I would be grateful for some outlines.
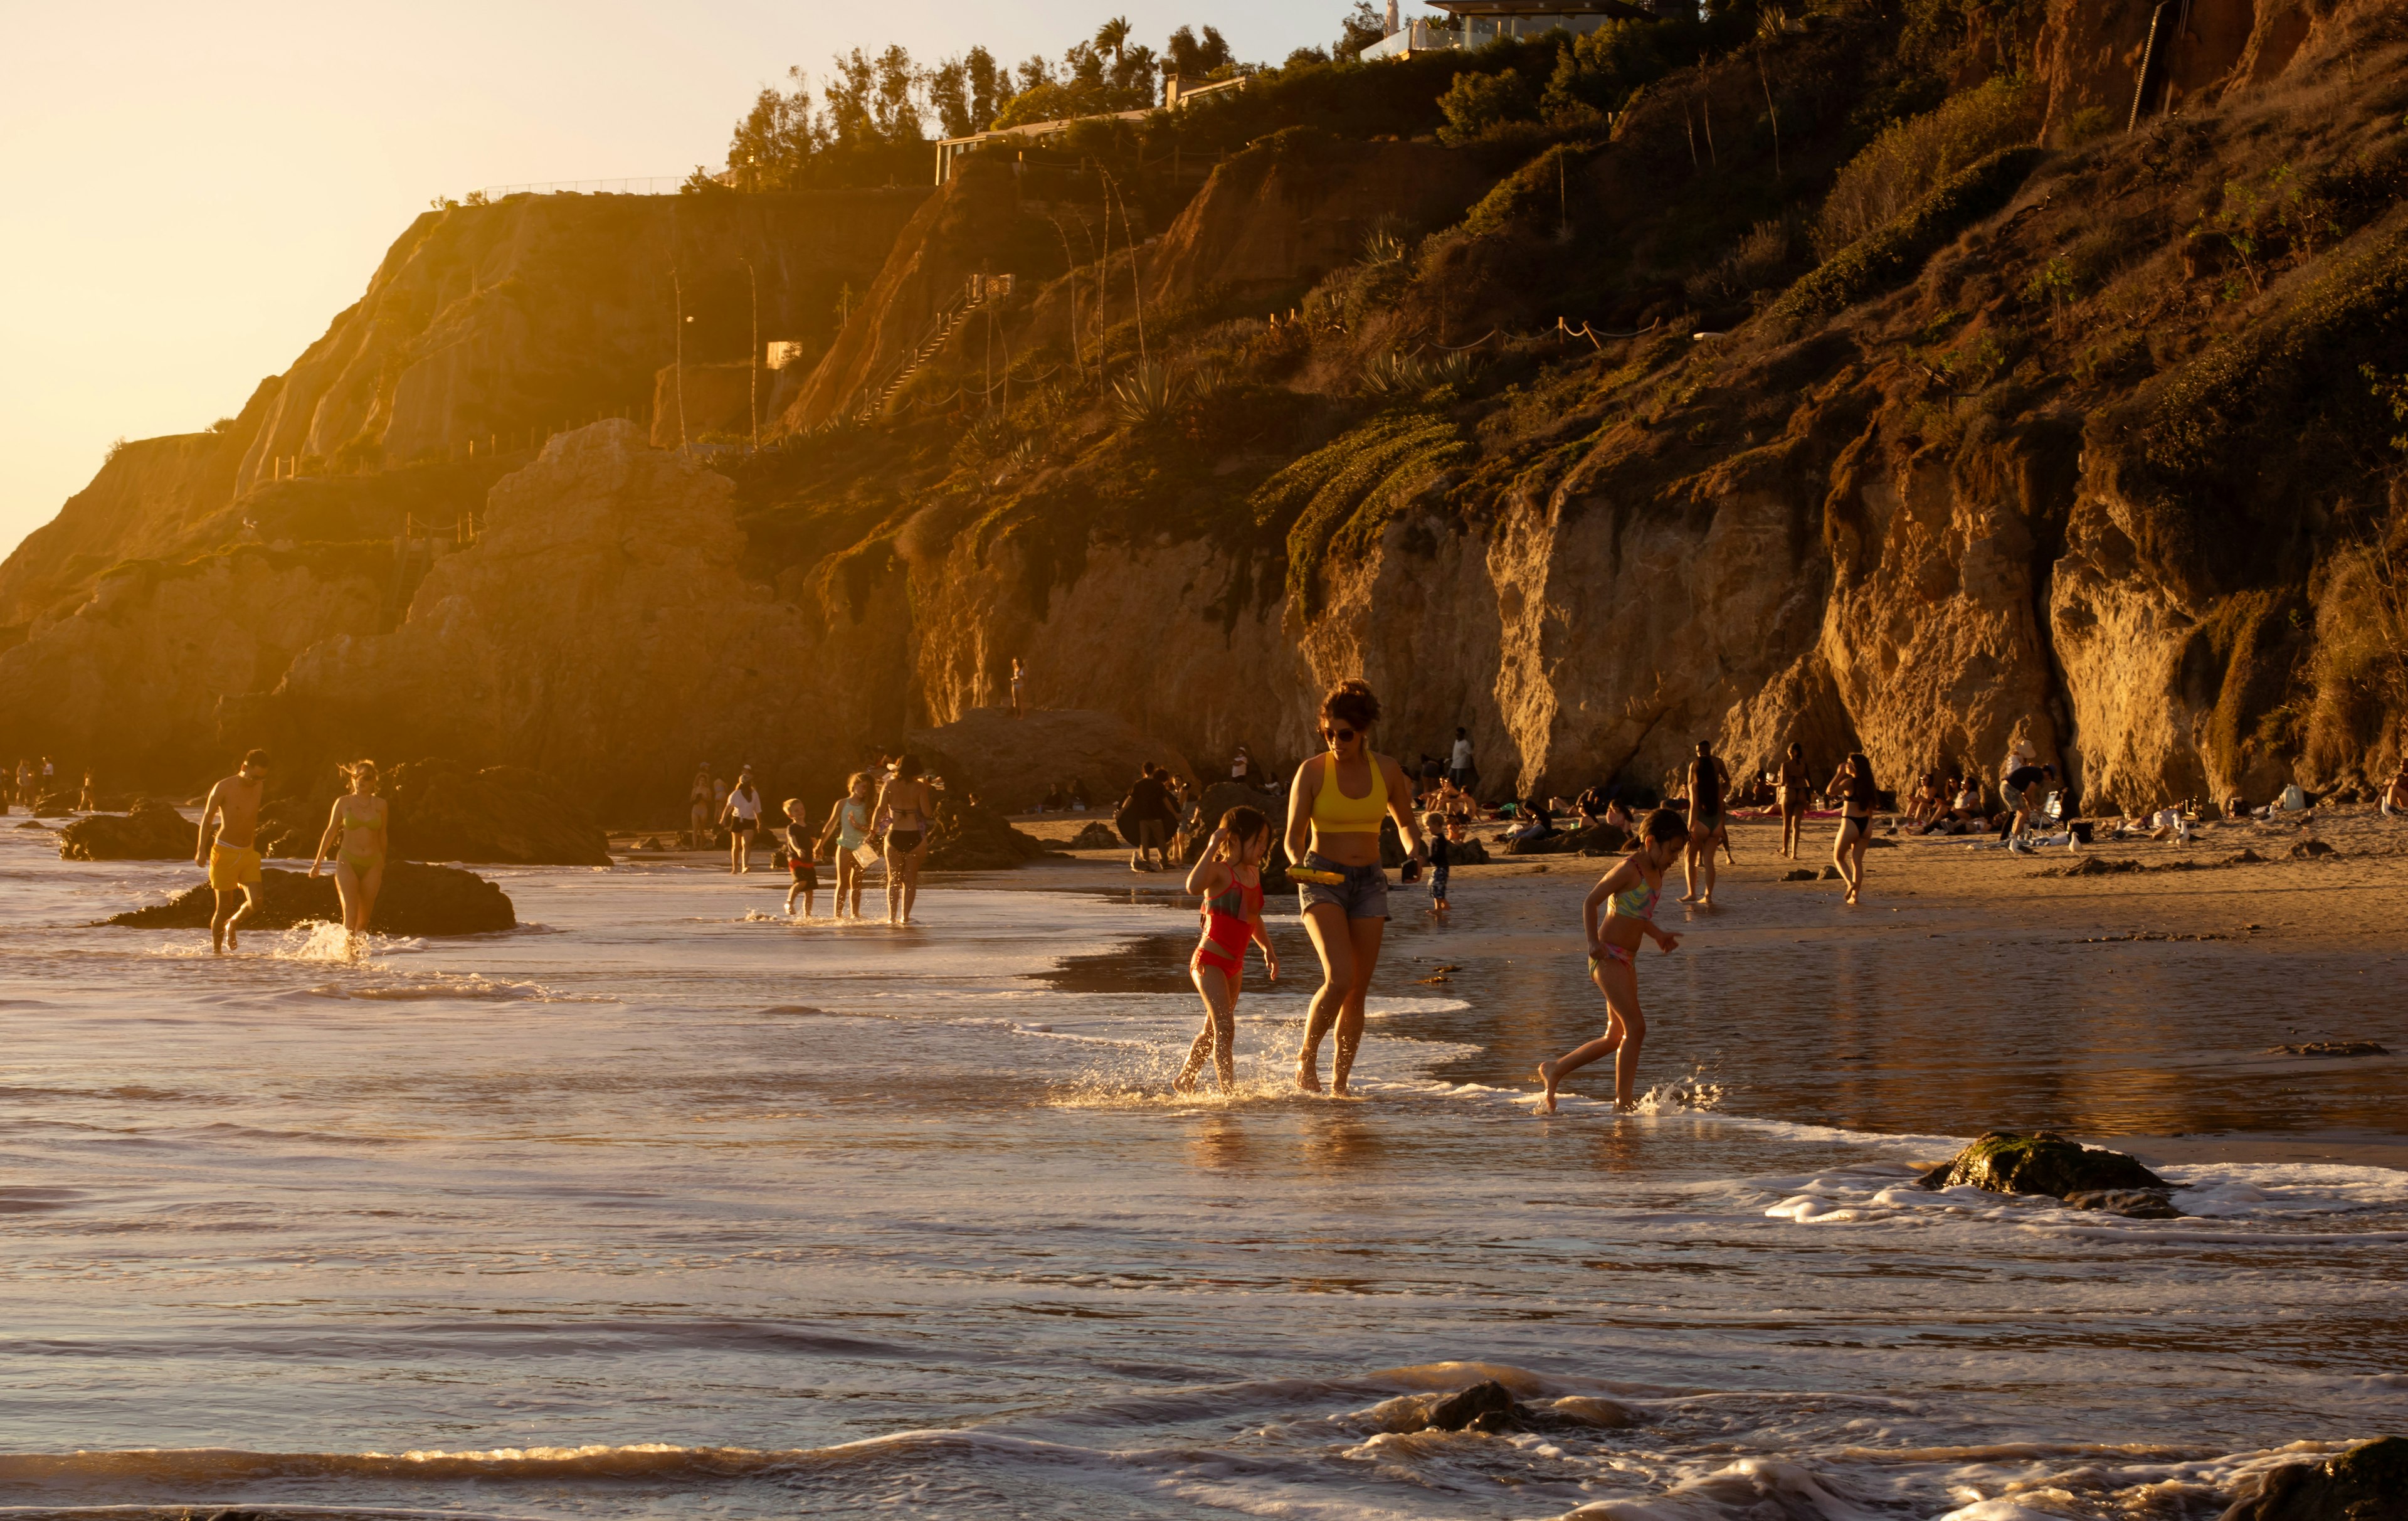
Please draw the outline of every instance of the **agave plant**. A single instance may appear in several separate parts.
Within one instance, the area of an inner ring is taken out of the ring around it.
[[[1363,263],[1373,265],[1383,265],[1401,261],[1406,255],[1407,251],[1403,241],[1388,230],[1382,229],[1373,232],[1365,241],[1363,251]]]
[[[1223,366],[1208,364],[1199,366],[1190,372],[1187,380],[1187,393],[1193,399],[1205,400],[1229,387],[1234,380]]]
[[[1429,368],[1433,384],[1467,387],[1477,375],[1480,367],[1478,355],[1472,351],[1458,351],[1446,353]]]
[[[1139,426],[1161,421],[1181,402],[1184,392],[1184,383],[1159,362],[1145,361],[1114,382],[1112,389],[1114,405],[1125,425]]]
[[[1358,380],[1358,394],[1382,401],[1396,401],[1417,395],[1430,389],[1434,382],[1430,366],[1414,357],[1391,351],[1377,356],[1366,365]]]

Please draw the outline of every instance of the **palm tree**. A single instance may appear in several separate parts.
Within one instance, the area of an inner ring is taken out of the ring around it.
[[[1115,17],[1101,24],[1094,39],[1094,44],[1098,50],[1111,54],[1117,68],[1132,30],[1131,24],[1125,17]]]

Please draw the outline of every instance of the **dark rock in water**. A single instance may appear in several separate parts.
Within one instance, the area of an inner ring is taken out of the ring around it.
[[[127,815],[92,814],[67,824],[60,833],[60,852],[62,859],[90,861],[141,859],[193,859],[198,840],[197,827],[169,804],[154,799],[143,799]]]
[[[1477,1384],[1455,1394],[1432,1408],[1427,1416],[1426,1428],[1452,1431],[1469,1428],[1490,1431],[1518,1429],[1524,1425],[1526,1413],[1501,1383],[1492,1380]]]
[[[2025,1133],[1994,1129],[1974,1140],[1952,1161],[1931,1170],[1918,1181],[1922,1186],[1935,1189],[1967,1184],[1995,1192],[2067,1198],[2071,1194],[2133,1189],[2169,1193],[2173,1186],[2126,1154],[2086,1147],[2051,1131]]]
[[[2349,1040],[2345,1041],[2323,1041],[2286,1044],[2269,1049],[2269,1054],[2326,1057],[2347,1057],[2388,1055],[2387,1048],[2373,1040]]]
[[[1087,824],[1068,843],[1068,850],[1119,849],[1127,848],[1115,829],[1099,820]]]
[[[610,865],[607,834],[568,789],[543,773],[518,767],[474,768],[437,758],[396,764],[384,772],[380,793],[390,803],[390,843],[394,855],[414,860],[600,866]],[[313,858],[326,826],[335,796],[330,784],[309,796],[277,797],[264,810],[259,836],[263,855],[280,858]]]
[[[2094,1189],[2073,1191],[2063,1196],[2062,1202],[2069,1208],[2099,1212],[2141,1219],[2182,1218],[2186,1213],[2173,1205],[2168,1192],[2151,1189]]]
[[[1012,868],[1053,853],[1045,841],[1013,827],[1000,813],[986,808],[940,796],[937,807],[935,834],[924,861],[924,868],[943,870],[989,870]]]
[[[2335,848],[2328,842],[2315,839],[2305,839],[2294,843],[2287,854],[2291,859],[2310,859],[2336,854]]]
[[[1820,874],[1816,869],[1810,868],[1799,868],[1787,871],[1780,880],[1785,882],[1810,882],[1818,880]]]
[[[368,927],[378,933],[410,936],[455,936],[510,929],[516,924],[512,903],[497,885],[463,869],[403,861],[390,862]],[[341,923],[340,899],[330,874],[312,879],[304,873],[270,868],[263,871],[258,908],[244,921],[244,929],[281,929],[310,922]],[[208,928],[214,910],[214,895],[204,882],[164,903],[115,915],[107,922],[113,926],[148,928]]]
[[[2225,1512],[2221,1521],[2408,1521],[2408,1438],[2393,1436],[2364,1443],[2320,1463],[2288,1463],[2267,1471],[2259,1478],[2257,1493],[2244,1496]]]

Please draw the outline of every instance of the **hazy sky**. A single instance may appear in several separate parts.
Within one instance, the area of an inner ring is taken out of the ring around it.
[[[239,409],[261,378],[281,372],[362,291],[383,251],[432,196],[515,182],[682,175],[697,163],[722,165],[730,126],[757,89],[796,64],[819,75],[833,51],[900,41],[924,58],[982,44],[1004,59],[1057,54],[1111,13],[1128,16],[1138,40],[1155,48],[1181,22],[1219,24],[1241,57],[1269,61],[1336,36],[1346,0],[1218,0],[1211,6],[1121,0],[1080,6],[1023,0],[884,0],[873,5],[704,0],[643,7],[614,0],[428,1],[412,7],[134,2],[101,8],[0,0],[0,554],[89,481],[110,440],[197,430]]]

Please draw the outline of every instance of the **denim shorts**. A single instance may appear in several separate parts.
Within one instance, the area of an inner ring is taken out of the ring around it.
[[[1347,868],[1310,851],[1300,864],[1307,868],[1343,872],[1343,882],[1330,883],[1297,882],[1300,909],[1308,911],[1317,903],[1340,906],[1348,919],[1388,919],[1388,882],[1383,869],[1377,864]]]

